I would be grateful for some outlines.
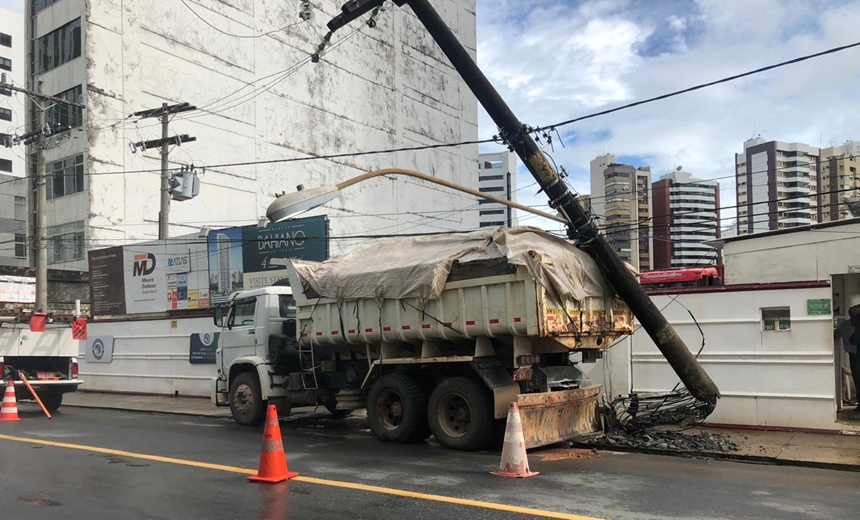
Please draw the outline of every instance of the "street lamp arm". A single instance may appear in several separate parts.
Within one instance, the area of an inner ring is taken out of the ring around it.
[[[567,221],[559,216],[544,212],[519,203],[498,197],[464,186],[420,172],[412,170],[397,168],[387,168],[368,172],[346,180],[336,185],[338,191],[358,183],[375,177],[389,175],[403,175],[418,178],[428,182],[444,186],[453,190],[459,191],[473,195],[477,197],[486,199],[526,212],[567,225]]]

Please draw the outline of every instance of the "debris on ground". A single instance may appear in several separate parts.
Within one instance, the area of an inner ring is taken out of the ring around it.
[[[604,447],[615,447],[640,448],[673,451],[700,452],[711,452],[726,453],[738,451],[741,446],[724,435],[707,432],[685,433],[674,431],[647,430],[630,433],[617,432],[600,436],[578,444],[583,444]]]
[[[600,455],[596,448],[586,449],[580,449],[572,448],[570,449],[560,449],[552,450],[541,455],[541,460],[544,462],[550,461],[571,460],[578,460],[585,459],[600,458]]]

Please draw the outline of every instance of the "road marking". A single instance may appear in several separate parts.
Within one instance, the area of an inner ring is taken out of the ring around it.
[[[573,514],[556,512],[446,496],[416,492],[370,485],[302,476],[291,479],[298,482],[364,491],[408,498],[452,504],[540,517],[568,520],[602,520],[596,518],[581,516]],[[165,463],[249,475],[257,474],[257,470],[217,464],[138,453],[99,447],[0,434],[0,440],[4,440],[77,450]]]

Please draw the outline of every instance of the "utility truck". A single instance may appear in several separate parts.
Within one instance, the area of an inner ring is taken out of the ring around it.
[[[214,379],[213,399],[218,406],[230,406],[235,421],[248,426],[262,423],[267,403],[278,404],[284,410],[297,405],[322,405],[338,416],[365,407],[370,428],[380,440],[400,443],[424,440],[432,434],[443,447],[462,450],[481,449],[498,436],[512,402],[518,402],[527,448],[600,432],[602,427],[598,404],[601,386],[590,383],[577,366],[596,359],[619,337],[633,333],[633,313],[607,284],[593,259],[570,243],[534,228],[522,227],[389,240],[357,248],[344,256],[320,263],[286,260],[289,279],[275,286],[232,294],[227,310],[216,309],[214,320],[222,328],[217,349],[218,376]]]
[[[32,400],[33,396],[20,376],[22,372],[48,411],[54,411],[61,407],[64,393],[74,392],[84,382],[79,378],[77,357],[79,349],[79,341],[72,338],[72,331],[68,323],[55,322],[47,325],[44,331],[36,332],[32,331],[28,322],[31,318],[29,314],[23,314],[19,316],[0,316],[0,381],[4,389],[10,380],[14,382],[17,400]]]

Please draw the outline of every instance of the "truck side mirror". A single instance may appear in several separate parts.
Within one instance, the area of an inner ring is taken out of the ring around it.
[[[214,306],[212,310],[213,314],[213,321],[216,327],[222,328],[224,323],[224,307],[218,306]]]

